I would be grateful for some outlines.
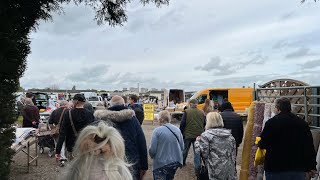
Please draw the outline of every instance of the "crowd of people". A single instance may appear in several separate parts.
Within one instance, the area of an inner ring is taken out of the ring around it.
[[[161,111],[158,116],[160,126],[154,129],[148,150],[145,136],[141,125],[143,121],[143,107],[137,103],[138,97],[130,95],[129,104],[122,96],[112,96],[109,108],[98,108],[94,110],[87,104],[84,96],[76,93],[72,102],[60,101],[60,107],[52,112],[49,121],[50,127],[58,132],[54,137],[56,144],[56,161],[70,161],[60,179],[95,180],[101,179],[116,180],[120,179],[129,180],[139,180],[143,179],[148,169],[148,155],[153,159],[152,166],[153,179],[158,180],[173,180],[178,168],[184,168],[190,147],[192,144],[194,157],[193,164],[197,179],[237,180],[236,158],[239,147],[243,139],[243,125],[240,115],[235,113],[231,103],[226,100],[221,106],[210,106],[210,102],[206,101],[202,110],[197,109],[198,101],[194,99],[190,100],[183,115],[179,128],[171,123],[171,114],[165,110]],[[287,179],[305,180],[306,176],[314,177],[316,173],[316,157],[311,133],[307,123],[291,112],[291,105],[289,99],[281,98],[275,102],[277,116],[268,120],[262,133],[259,147],[266,150],[265,162],[266,180]],[[39,122],[39,111],[32,101],[32,96],[25,99],[23,111],[23,127],[36,127]]]

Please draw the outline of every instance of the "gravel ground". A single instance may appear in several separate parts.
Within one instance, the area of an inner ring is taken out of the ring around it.
[[[59,179],[58,176],[62,172],[63,168],[58,167],[56,163],[54,157],[50,158],[47,153],[48,149],[46,149],[44,154],[40,154],[38,160],[38,166],[32,166],[30,172],[26,173],[27,169],[26,162],[26,155],[21,152],[13,158],[14,163],[12,163],[11,171],[11,175],[10,179],[15,180],[52,180]],[[195,179],[195,176],[193,166],[193,152],[191,146],[187,160],[187,165],[181,169],[178,170],[175,176],[175,180],[191,180]],[[144,122],[143,126],[142,126],[145,134],[148,146],[149,146],[150,140],[152,133],[153,129],[157,128],[158,126],[156,122],[153,126],[151,122]],[[145,177],[146,180],[153,180],[152,171],[152,161],[149,156],[149,169]],[[239,165],[241,162],[240,156],[238,155],[237,162],[237,169],[239,169]],[[238,149],[240,155],[242,151],[242,146]],[[178,123],[172,123],[178,126]]]

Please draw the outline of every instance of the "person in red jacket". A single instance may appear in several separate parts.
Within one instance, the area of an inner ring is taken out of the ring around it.
[[[39,123],[40,116],[38,107],[34,105],[31,98],[26,98],[25,103],[25,108],[24,106],[22,114],[23,116],[23,127],[28,127],[37,128]]]

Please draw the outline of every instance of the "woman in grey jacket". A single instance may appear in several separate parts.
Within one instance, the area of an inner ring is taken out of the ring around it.
[[[207,118],[206,131],[200,135],[202,136],[197,138],[198,142],[199,143],[195,143],[196,149],[200,150],[206,166],[208,170],[209,178],[211,180],[236,180],[237,176],[235,164],[236,158],[236,143],[234,138],[229,130],[223,128],[224,124],[223,125],[223,120],[220,114],[216,112],[211,112],[207,114]]]

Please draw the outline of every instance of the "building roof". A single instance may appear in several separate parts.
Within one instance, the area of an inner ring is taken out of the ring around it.
[[[28,89],[27,92],[40,92],[55,93],[74,93],[89,92],[93,92],[97,93],[98,91],[93,89],[91,90],[66,90],[58,89],[60,90],[44,89]]]
[[[155,91],[147,91],[150,93],[164,93],[164,91],[160,91],[159,90]]]

